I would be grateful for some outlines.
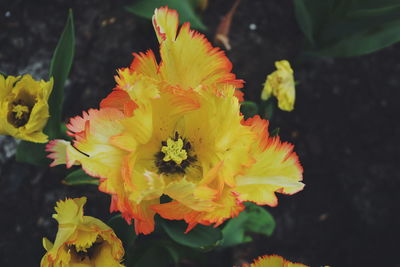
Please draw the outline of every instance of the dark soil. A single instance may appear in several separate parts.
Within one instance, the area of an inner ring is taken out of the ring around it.
[[[399,99],[400,95],[400,44],[372,54],[346,59],[301,57],[303,37],[294,18],[292,1],[243,0],[234,18],[230,35],[232,48],[228,55],[234,65],[234,73],[246,81],[245,98],[257,102],[266,75],[274,69],[274,60],[287,59],[294,63],[295,74],[298,81],[296,106],[293,112],[276,111],[272,123],[272,128],[279,127],[282,139],[294,143],[304,168],[305,190],[293,196],[280,196],[280,206],[268,209],[277,220],[277,229],[271,238],[256,236],[254,242],[220,254],[213,254],[214,266],[231,266],[264,254],[279,254],[291,260],[314,266],[400,266],[397,255],[400,219],[398,212],[400,181],[400,170],[397,165],[400,149]],[[76,34],[76,56],[67,86],[65,105],[65,118],[76,115],[91,107],[97,107],[100,99],[106,96],[114,86],[115,68],[128,66],[132,59],[131,53],[158,47],[150,21],[138,18],[122,9],[131,1],[46,0],[28,1],[16,0],[12,1],[0,0],[0,70],[10,74],[31,73],[37,78],[46,78],[52,53],[65,22],[68,8],[74,8]],[[68,187],[60,183],[65,173],[63,168],[44,169],[14,162],[15,144],[12,138],[2,138],[0,149],[0,209],[2,213],[0,220],[0,266],[37,266],[44,252],[40,242],[43,236],[54,238],[56,223],[51,218],[55,202],[61,198],[87,195],[89,200],[86,209],[86,214],[106,220],[111,217],[108,211],[109,197],[92,186]],[[209,28],[207,35],[211,40],[222,15],[226,13],[232,1],[212,0],[204,15],[204,22]],[[250,30],[249,24],[256,24],[256,30]],[[109,24],[111,18],[116,20]]]

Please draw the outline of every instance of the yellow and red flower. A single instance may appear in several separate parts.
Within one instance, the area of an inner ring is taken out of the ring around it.
[[[152,51],[136,55],[130,68],[120,69],[116,78],[117,85],[111,94],[100,103],[100,109],[92,109],[70,120],[67,133],[74,138],[72,143],[62,140],[53,140],[48,145],[49,157],[54,159],[52,165],[65,164],[69,167],[80,164],[89,175],[100,178],[99,190],[112,195],[111,211],[120,211],[129,224],[134,218],[136,232],[147,234],[154,230],[154,217],[156,213],[167,219],[184,220],[189,224],[188,231],[197,224],[217,226],[227,219],[235,216],[244,209],[243,201],[252,201],[261,205],[277,206],[275,192],[293,194],[303,189],[301,167],[291,145],[280,141],[279,137],[270,137],[268,133],[268,122],[257,116],[246,121],[241,114],[237,90],[243,84],[231,72],[231,64],[222,51],[212,47],[202,34],[190,30],[188,22],[184,24],[178,33],[178,16],[176,11],[165,8],[155,10],[153,22],[160,45],[161,63],[157,62]],[[172,200],[167,203],[160,203],[161,195],[166,195]]]
[[[0,134],[13,136],[16,138],[38,143],[45,143],[48,139],[47,135],[42,132],[46,124],[49,117],[49,112],[48,99],[52,90],[53,84],[53,79],[47,82],[42,80],[38,81],[34,80],[29,74],[15,77],[13,76],[4,77],[0,74]]]
[[[258,258],[253,263],[249,264],[243,264],[242,267],[306,267],[308,266],[298,263],[293,263],[284,259],[283,257],[275,255],[271,255],[271,256],[266,255]]]
[[[83,207],[86,202],[86,197],[82,197],[58,202],[55,208],[56,212],[53,216],[58,222],[59,226],[56,238],[54,244],[46,238],[43,239],[43,245],[47,252],[43,257],[41,261],[41,267],[76,266],[86,267],[95,266],[99,266],[122,267],[121,261],[124,254],[122,243],[116,236],[111,228],[96,218],[89,216],[84,216],[83,211]]]

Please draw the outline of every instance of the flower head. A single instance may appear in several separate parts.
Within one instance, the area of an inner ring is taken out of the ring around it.
[[[306,267],[308,266],[298,263],[293,263],[289,261],[286,260],[280,256],[275,255],[267,256],[268,255],[260,257],[253,262],[255,263],[249,264],[243,264],[242,267]]]
[[[22,76],[9,76],[6,78],[0,75],[0,134],[10,135],[20,139],[32,142],[43,143],[47,142],[48,137],[42,132],[46,124],[49,117],[49,107],[47,102],[53,86],[53,78],[48,82],[42,81],[35,81],[29,74]]]
[[[122,267],[120,263],[124,254],[124,250],[121,242],[116,236],[110,227],[94,217],[84,216],[83,211],[83,207],[86,202],[86,197],[70,199],[57,202],[55,209],[57,213],[52,216],[58,221],[59,227],[54,245],[46,238],[43,239],[43,245],[47,252],[43,257],[41,263],[41,267],[71,266],[99,266]]]
[[[222,52],[210,45],[204,36],[189,29],[189,24],[184,24],[177,35],[178,20],[176,11],[162,8],[155,11],[153,21],[160,44],[161,63],[157,62],[152,52],[136,55],[131,67],[119,70],[115,90],[100,103],[100,110],[92,109],[70,120],[67,133],[74,138],[73,144],[59,139],[51,141],[47,147],[53,161],[52,165],[65,164],[69,167],[78,163],[89,175],[100,178],[99,190],[112,195],[111,211],[120,211],[129,224],[134,218],[136,232],[147,234],[154,230],[154,217],[156,213],[167,219],[187,221],[189,230],[197,224],[218,225],[227,219],[235,216],[244,209],[243,201],[251,201],[264,205],[277,206],[276,192],[292,194],[302,189],[302,170],[292,145],[280,142],[278,137],[268,137],[268,122],[258,117],[245,121],[240,112],[240,106],[236,91],[242,84],[230,71],[232,66]],[[166,203],[160,203],[161,195],[166,195],[173,201]]]
[[[278,105],[280,109],[287,111],[292,111],[294,107],[295,97],[295,84],[294,80],[293,71],[288,61],[283,60],[275,62],[277,70],[272,73],[268,75],[261,95],[261,99],[265,100],[269,99],[272,94],[278,99]]]

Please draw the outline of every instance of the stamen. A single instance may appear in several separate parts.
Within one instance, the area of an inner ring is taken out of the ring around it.
[[[31,107],[28,105],[22,100],[17,100],[11,104],[9,112],[7,116],[8,122],[17,128],[24,126],[28,122],[30,117]]]
[[[155,156],[155,165],[158,169],[158,173],[171,174],[184,174],[186,168],[196,161],[196,157],[193,153],[192,147],[189,141],[179,136],[178,132],[175,132],[174,136],[169,138],[165,141],[161,141],[161,148],[159,152]]]
[[[97,236],[96,241],[87,248],[78,247],[74,245],[68,245],[68,247],[73,255],[79,259],[80,261],[84,261],[87,257],[89,260],[93,258],[94,255],[97,248],[101,246],[104,240],[103,239],[101,236]]]
[[[164,145],[161,150],[165,155],[163,159],[163,161],[167,162],[172,160],[177,164],[181,164],[183,160],[186,160],[188,156],[186,151],[184,148],[184,143],[182,139],[178,137],[177,140],[173,140],[170,138],[168,138],[166,146]]]
[[[25,115],[24,114],[29,112],[29,108],[27,106],[23,105],[15,105],[14,107],[13,105],[12,112],[16,113],[15,116],[18,119],[23,119],[21,118]]]

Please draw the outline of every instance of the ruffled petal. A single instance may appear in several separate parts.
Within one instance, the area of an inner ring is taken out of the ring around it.
[[[240,108],[239,103],[232,90],[226,90],[224,96],[220,96],[216,95],[211,92],[203,92],[199,98],[201,108],[186,115],[179,123],[177,127],[179,132],[184,136],[190,136],[192,145],[196,148],[196,155],[198,160],[202,165],[204,175],[214,166],[218,165],[222,160],[223,164],[219,171],[219,177],[227,184],[231,186],[235,184],[234,177],[246,168],[253,163],[253,159],[249,156],[250,148],[256,137],[254,133],[247,127],[241,124],[243,118],[240,112]]]
[[[269,123],[258,116],[245,122],[256,134],[260,140],[253,146],[253,156],[256,162],[249,168],[245,170],[244,174],[236,177],[236,188],[233,190],[239,194],[238,198],[242,201],[252,201],[262,205],[277,206],[277,200],[274,193],[277,192],[287,194],[293,194],[303,189],[304,185],[301,181],[303,170],[298,160],[297,154],[293,152],[293,145],[286,143],[281,143],[278,137],[269,138],[267,128]]]
[[[160,50],[161,60],[159,71],[163,79],[171,85],[180,87],[184,89],[195,88],[201,85],[206,87],[215,84],[231,84],[238,88],[242,87],[243,81],[235,79],[235,75],[231,73],[232,65],[223,52],[218,48],[214,48],[207,40],[204,35],[190,29],[190,23],[185,23],[181,28],[177,36],[178,20],[178,13],[165,7],[156,10],[153,19],[153,23],[160,45]]]
[[[126,91],[118,89],[116,89],[100,102],[100,107],[101,109],[108,108],[114,108],[119,110],[125,114],[127,116],[132,116],[132,115],[134,111],[138,106],[135,102],[131,100],[129,95]]]
[[[185,205],[177,201],[173,201],[165,204],[153,205],[152,209],[158,213],[161,217],[172,220],[180,220],[184,219],[188,224],[187,232],[189,231],[198,224],[209,225],[213,224],[215,228],[216,227],[224,222],[226,219],[234,217],[238,215],[244,209],[244,205],[239,202],[236,198],[235,194],[228,189],[224,189],[220,196],[215,201],[215,205],[211,211],[196,211]]]
[[[134,204],[133,203],[132,208],[134,216],[135,221],[134,219],[135,230],[136,234],[141,234],[139,233],[148,234],[154,231],[155,224],[154,219],[155,211],[149,208],[151,207],[149,206],[155,205],[159,203],[159,199],[154,199],[152,200],[142,201],[139,205]]]
[[[157,80],[159,79],[158,72],[158,65],[154,54],[152,50],[149,50],[145,53],[134,53],[134,59],[130,67],[131,70],[135,72],[139,73]]]
[[[55,208],[56,214],[53,215],[53,218],[57,220],[59,224],[78,224],[82,222],[83,220],[83,207],[88,199],[86,197],[82,197],[80,198],[71,199],[67,199],[64,201],[58,201],[56,206]]]
[[[46,146],[45,151],[51,153],[46,156],[54,161],[50,164],[50,168],[61,164],[66,164],[67,162],[67,149],[70,145],[70,142],[64,140],[58,139],[54,139],[56,140],[51,140]]]
[[[160,43],[166,40],[173,40],[175,39],[179,22],[178,15],[177,11],[175,10],[168,9],[168,7],[163,7],[156,9],[152,18],[153,25],[156,32],[157,38]]]
[[[209,211],[213,209],[215,204],[214,204],[213,200],[215,197],[217,192],[208,187],[204,186],[198,186],[194,183],[188,181],[184,179],[172,182],[167,185],[165,189],[164,193],[173,199],[194,210],[199,211]]]
[[[252,264],[243,264],[242,267],[308,267],[305,265],[297,263],[293,263],[289,261],[288,261],[282,257],[277,255],[272,255],[270,256],[266,255],[256,259]]]

